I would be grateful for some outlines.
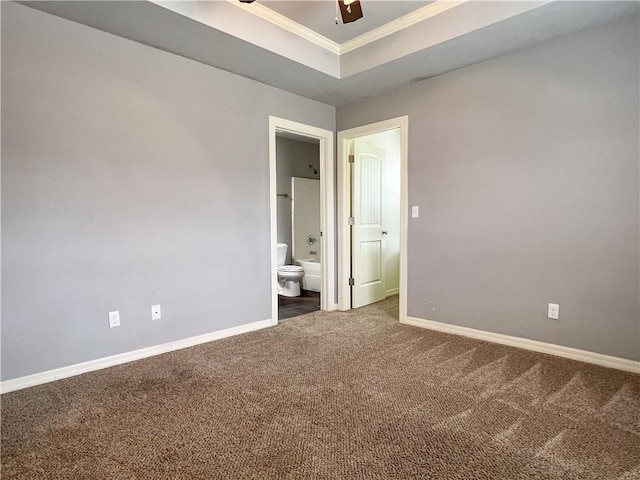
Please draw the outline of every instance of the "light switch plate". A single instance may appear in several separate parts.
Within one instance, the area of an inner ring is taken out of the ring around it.
[[[161,306],[159,305],[155,305],[151,307],[152,315],[152,320],[157,320],[161,319]]]
[[[109,324],[110,328],[118,327],[120,326],[120,322],[119,311],[111,311],[113,312],[109,312]]]
[[[419,218],[419,206],[412,206],[412,218]]]

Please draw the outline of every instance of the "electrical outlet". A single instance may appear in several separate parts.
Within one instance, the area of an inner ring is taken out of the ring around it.
[[[559,305],[550,303],[548,305],[548,318],[557,320],[559,317]]]
[[[110,328],[119,327],[120,325],[120,320],[119,311],[112,311],[114,312],[109,312],[109,324]]]
[[[161,306],[159,305],[155,305],[151,307],[152,316],[152,320],[157,320],[161,319]]]

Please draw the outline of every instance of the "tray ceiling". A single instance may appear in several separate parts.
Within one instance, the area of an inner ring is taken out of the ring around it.
[[[351,25],[335,26],[333,2],[260,0],[248,5],[235,0],[200,1],[28,1],[19,3],[274,86],[328,104],[340,106],[385,90],[431,77],[521,49],[543,41],[640,13],[640,1],[499,1],[439,0],[428,2],[361,0],[367,23],[363,19]],[[329,25],[323,18],[329,14]],[[317,17],[310,14],[317,9]]]
[[[433,2],[432,1],[402,0],[386,1],[382,0],[361,0],[364,16],[361,20],[348,24],[335,23],[337,2],[333,0],[297,1],[285,0],[258,0],[266,7],[300,24],[337,43],[342,43],[388,23]]]

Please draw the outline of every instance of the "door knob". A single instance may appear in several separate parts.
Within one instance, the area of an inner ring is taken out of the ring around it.
[[[383,230],[382,233],[382,235],[386,235],[389,233],[385,230]]]

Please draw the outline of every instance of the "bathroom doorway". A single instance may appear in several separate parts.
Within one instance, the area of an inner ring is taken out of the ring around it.
[[[344,131],[338,133],[338,234],[339,244],[338,267],[338,306],[341,311],[364,306],[394,295],[399,295],[399,320],[406,318],[406,270],[407,192],[407,137],[408,117],[401,117]]]
[[[334,199],[333,178],[333,133],[328,131],[270,116],[270,143],[272,290],[272,323],[276,324],[278,320],[316,311],[335,309],[335,270],[333,214]]]
[[[277,215],[278,281],[278,319],[280,320],[319,310],[321,293],[321,269],[322,255],[320,239],[320,189],[319,140],[285,132],[276,132]]]

